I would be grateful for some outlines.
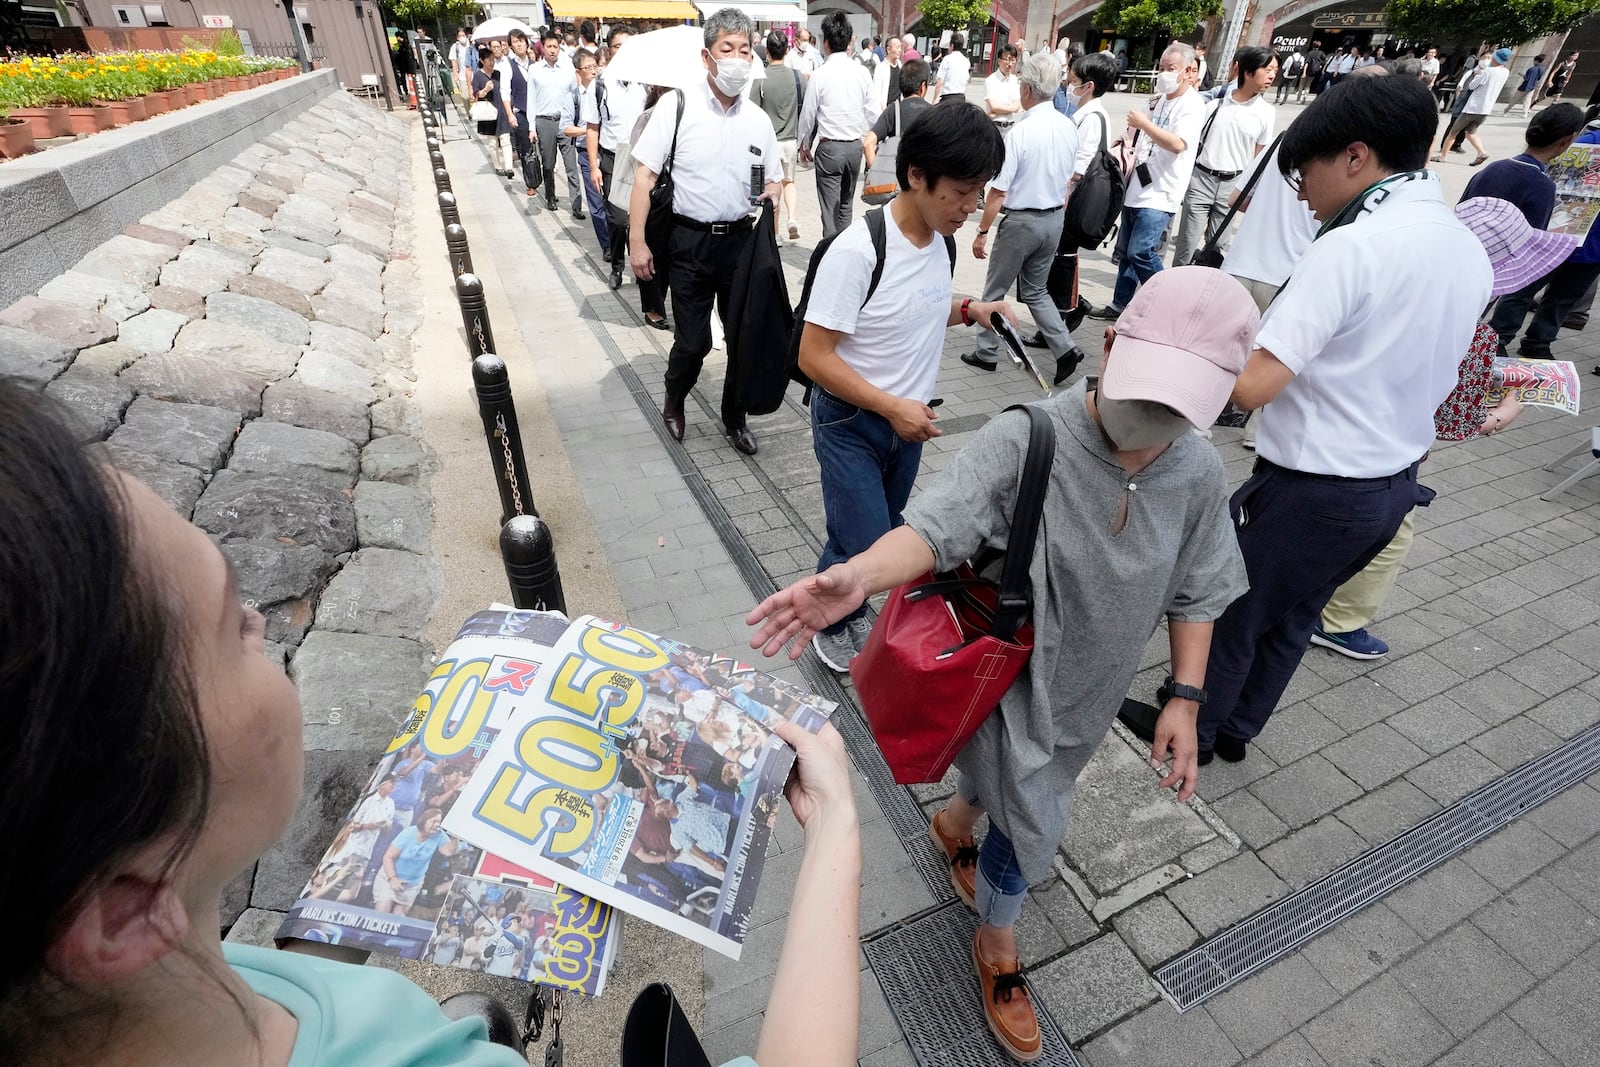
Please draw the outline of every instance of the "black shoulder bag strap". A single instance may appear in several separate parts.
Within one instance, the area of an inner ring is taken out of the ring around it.
[[[1008,643],[1031,617],[1032,601],[1029,573],[1056,448],[1055,426],[1046,410],[1032,405],[1012,405],[1004,411],[1024,411],[1030,418],[1029,443],[1017,492],[998,590],[998,603],[988,635]],[[952,578],[927,583],[908,591],[905,600],[912,602],[931,596],[942,596],[975,586],[993,586],[987,579],[957,579]]]
[[[1213,253],[1241,206],[1247,203],[1254,189],[1270,163],[1270,158],[1276,150],[1284,135],[1281,131],[1259,158],[1259,164],[1229,208],[1213,235],[1196,255]]]

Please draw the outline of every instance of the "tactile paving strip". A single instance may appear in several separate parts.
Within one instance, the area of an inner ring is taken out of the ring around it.
[[[1360,855],[1328,875],[1260,911],[1159,968],[1153,975],[1183,1012],[1247,978],[1383,896],[1412,881],[1600,769],[1600,726],[1596,726],[1485,786],[1386,843]]]
[[[970,961],[977,917],[957,901],[911,922],[894,928],[864,943],[864,951],[891,1010],[919,1067],[1015,1067],[1016,1062],[999,1046],[987,1027],[979,984]],[[1049,1067],[1079,1067],[1079,1062],[1047,1009],[1035,997],[1044,1048],[1039,1064]]]

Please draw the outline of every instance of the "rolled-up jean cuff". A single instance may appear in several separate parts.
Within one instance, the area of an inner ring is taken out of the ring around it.
[[[1015,925],[1020,917],[1028,886],[1017,863],[1011,840],[991,823],[980,850],[975,883],[975,901],[980,921],[994,927],[1009,927]]]

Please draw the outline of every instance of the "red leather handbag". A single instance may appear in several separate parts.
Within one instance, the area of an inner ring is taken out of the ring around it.
[[[1055,450],[1055,429],[1047,413],[1037,407],[1017,405],[1007,409],[1025,411],[1031,419],[1029,442],[999,583],[981,578],[969,563],[948,574],[930,572],[892,592],[862,652],[851,661],[850,669],[860,703],[897,784],[938,782],[1020,673],[1033,650],[1032,601],[1028,574]]]

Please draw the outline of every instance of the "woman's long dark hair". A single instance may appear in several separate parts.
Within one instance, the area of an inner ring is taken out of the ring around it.
[[[0,808],[9,816],[0,840],[0,915],[8,916],[5,952],[0,953],[0,1062],[17,1063],[40,1051],[40,1037],[68,1024],[73,1010],[70,983],[48,972],[47,949],[120,857],[170,836],[169,865],[181,859],[205,821],[211,776],[181,626],[152,577],[139,563],[124,502],[107,469],[90,459],[44,397],[0,381],[0,694]]]

